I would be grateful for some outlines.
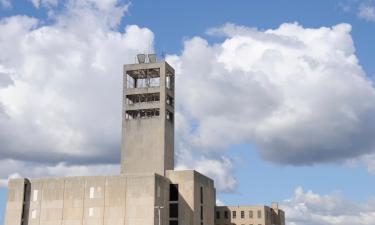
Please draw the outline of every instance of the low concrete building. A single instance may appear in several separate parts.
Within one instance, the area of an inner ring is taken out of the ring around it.
[[[122,132],[121,174],[113,176],[99,176],[69,177],[42,179],[10,179],[8,186],[8,198],[5,217],[5,225],[208,225],[221,224],[226,225],[227,220],[215,219],[215,209],[216,195],[213,180],[193,170],[179,171],[174,171],[174,70],[166,61],[156,62],[154,55],[148,55],[148,63],[145,55],[138,55],[139,63],[124,66],[123,79],[124,83]],[[221,207],[216,207],[217,213],[221,211]],[[262,208],[267,211],[267,206]],[[258,223],[267,225],[270,223]],[[276,224],[285,225],[281,222]]]
[[[278,203],[272,203],[271,207],[261,205],[259,206],[216,206],[215,211],[215,225],[285,225],[285,218],[284,211],[278,208]]]

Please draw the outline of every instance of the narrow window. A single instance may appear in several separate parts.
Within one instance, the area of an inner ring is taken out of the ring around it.
[[[178,220],[170,220],[169,223],[169,225],[178,225]]]
[[[36,219],[37,210],[35,209],[33,209],[31,213],[31,217],[32,219]]]
[[[178,191],[178,184],[170,184],[170,201],[178,201],[179,196]]]
[[[95,188],[94,187],[90,187],[89,192],[89,197],[90,199],[94,198],[95,190]]]
[[[33,201],[37,201],[38,199],[38,190],[34,190],[33,193]]]
[[[203,204],[203,188],[201,185],[200,190],[200,203]]]
[[[228,219],[228,211],[224,211],[224,218],[227,219]]]
[[[200,209],[200,219],[203,220],[203,207],[201,204]]]
[[[244,211],[241,211],[241,219],[244,219],[245,215],[244,217]]]
[[[171,203],[169,206],[169,210],[170,218],[178,218],[178,204],[176,203]]]
[[[232,211],[232,218],[235,219],[236,217],[236,211]]]
[[[262,214],[261,210],[258,210],[257,213],[258,218],[262,218]]]
[[[216,211],[216,219],[220,219],[220,211]]]
[[[161,195],[160,190],[161,192],[160,187],[158,184],[157,189],[157,197],[160,198],[160,193]]]
[[[253,218],[253,211],[249,211],[249,218]]]
[[[89,208],[89,214],[88,212],[90,218],[91,217],[94,215],[94,208]]]

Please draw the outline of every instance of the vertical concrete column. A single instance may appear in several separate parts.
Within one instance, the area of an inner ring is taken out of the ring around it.
[[[25,188],[26,184],[26,179],[13,179],[9,181],[8,188],[8,197],[6,209],[5,220],[5,225],[22,225],[22,220],[25,212],[24,211],[24,206],[26,199],[26,195],[29,193],[27,193]]]

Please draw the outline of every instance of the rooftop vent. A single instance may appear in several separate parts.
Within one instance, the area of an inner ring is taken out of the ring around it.
[[[149,63],[156,63],[156,54],[148,54],[148,59]]]
[[[137,55],[138,63],[142,64],[140,63],[145,63],[146,56],[144,55],[146,54],[139,54]]]

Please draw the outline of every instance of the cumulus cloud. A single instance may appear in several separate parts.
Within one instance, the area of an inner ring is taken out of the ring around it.
[[[374,22],[375,22],[375,9],[374,5],[370,4],[366,4],[362,3],[358,8],[358,12],[357,13],[358,17],[367,21]]]
[[[234,190],[237,184],[235,179],[233,175],[234,167],[232,160],[223,156],[219,157],[195,156],[191,153],[195,151],[184,149],[178,149],[177,154],[177,165],[175,169],[177,170],[194,169],[203,174],[215,180],[215,186],[219,192],[230,192]]]
[[[52,166],[62,162],[68,165],[103,164],[115,164],[119,162],[121,118],[122,63],[134,63],[134,56],[139,52],[145,51],[153,42],[154,35],[149,29],[131,25],[120,31],[117,26],[128,7],[116,1],[88,1],[66,1],[64,11],[55,10],[53,21],[45,25],[44,21],[25,16],[12,16],[0,20],[0,32],[2,36],[0,44],[0,158],[5,160],[9,159],[19,161],[45,164]],[[42,7],[43,1],[38,1]]]
[[[375,219],[375,199],[371,199],[365,203],[355,203],[345,198],[338,192],[325,195],[320,195],[316,194],[311,191],[305,191],[300,187],[295,189],[294,194],[291,198],[283,202],[281,208],[285,211],[287,224],[294,225],[350,225],[354,224],[359,225],[369,225],[374,223]]]
[[[212,44],[200,37],[194,37],[186,41],[181,55],[172,55],[167,58],[175,67],[178,74],[176,78],[178,109],[188,126],[185,141],[194,148],[209,152],[219,153],[233,144],[244,143],[253,144],[264,159],[278,163],[297,165],[339,161],[358,157],[374,151],[375,141],[372,136],[375,131],[375,92],[372,82],[367,77],[358,62],[350,32],[352,27],[348,24],[339,24],[335,26],[312,29],[303,27],[295,23],[286,23],[277,28],[263,31],[231,24],[208,30],[209,34],[224,35],[225,40]]]
[[[98,175],[117,174],[120,169],[118,164],[106,164],[84,165],[69,165],[63,162],[51,165],[45,165],[38,163],[19,161],[8,159],[6,160],[0,160],[0,179],[0,187],[6,187],[7,185],[8,179],[13,178],[25,177],[30,178],[46,178],[50,177],[73,176]],[[13,172],[18,171],[20,172]]]

